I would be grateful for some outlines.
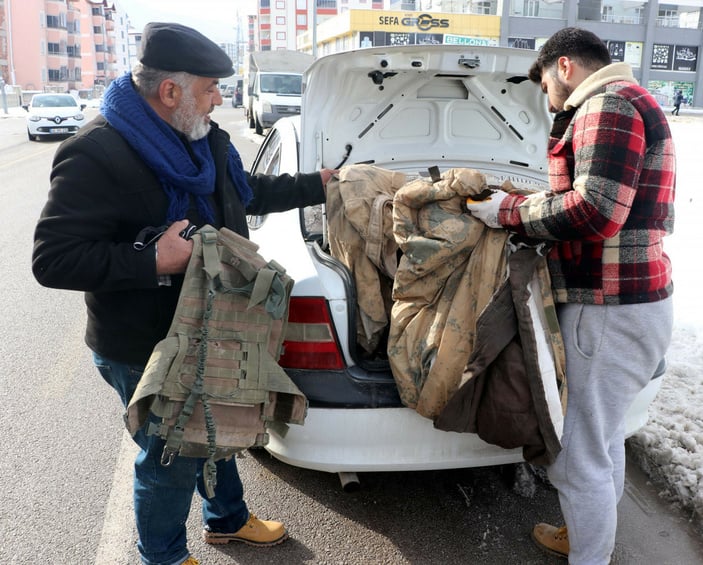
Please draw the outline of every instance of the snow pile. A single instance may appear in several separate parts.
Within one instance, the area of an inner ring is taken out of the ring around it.
[[[676,327],[667,357],[669,365],[661,390],[650,408],[649,422],[629,440],[638,461],[648,476],[663,488],[661,495],[667,499],[675,502],[688,511],[697,519],[703,519],[703,370],[703,339],[694,329]]]

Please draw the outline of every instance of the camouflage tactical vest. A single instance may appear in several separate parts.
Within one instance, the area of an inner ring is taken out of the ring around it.
[[[258,254],[256,244],[225,228],[218,230],[205,225],[193,235],[194,246],[173,320],[167,337],[155,347],[125,415],[126,426],[133,435],[147,422],[147,434],[155,434],[166,440],[161,464],[168,465],[176,455],[206,458],[206,486],[212,494],[215,484],[215,462],[248,447],[265,445],[268,441],[267,424],[273,420],[300,424],[304,422],[307,405],[306,399],[277,363],[287,322],[290,293],[294,282],[275,261],[268,262]]]

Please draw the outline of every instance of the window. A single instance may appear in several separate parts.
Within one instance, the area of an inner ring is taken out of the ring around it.
[[[676,9],[673,10],[660,8],[658,12],[657,22],[660,27],[678,27],[678,13]]]
[[[539,16],[539,2],[535,0],[525,0],[524,5],[524,16],[537,17]]]
[[[639,24],[643,23],[643,7],[641,3],[631,2],[624,2],[621,0],[589,0],[578,3],[578,18],[583,20],[622,24]]]
[[[259,154],[260,158],[254,165],[255,169],[251,173],[262,173],[268,175],[278,175],[280,171],[281,155],[281,139],[279,131],[274,127],[266,138]],[[267,216],[266,215],[260,216],[249,215],[247,218],[248,227],[253,230],[260,228],[263,224]]]
[[[282,25],[282,26],[286,24],[286,20],[285,16],[277,16],[276,19],[276,25]]]
[[[59,20],[58,16],[57,16],[50,15],[46,16],[46,26],[49,28],[58,28],[59,26]]]
[[[307,10],[307,0],[297,0],[296,3],[296,8],[298,11]]]
[[[560,19],[564,17],[564,0],[511,0],[510,14],[514,16],[534,17]],[[497,4],[490,2],[474,2],[476,6],[480,5],[491,4],[491,14],[495,14],[497,10]],[[587,0],[582,0],[579,6],[585,4]]]
[[[101,35],[103,32],[102,27],[100,26],[94,26],[93,29],[93,33],[97,35]]]
[[[471,14],[490,15],[495,14],[493,7],[493,2],[490,0],[482,0],[478,1],[473,1],[471,4]]]
[[[49,42],[47,46],[47,50],[49,54],[59,54],[60,52],[60,48],[58,43],[55,43]]]
[[[305,14],[298,14],[296,17],[296,23],[297,27],[303,28],[307,28],[307,15]]]
[[[276,39],[278,40],[285,41],[286,39],[286,32],[277,32],[276,35]]]
[[[285,1],[281,0],[277,0],[276,3],[276,9],[282,10],[285,9]]]
[[[60,71],[57,69],[49,69],[48,72],[48,78],[50,82],[55,82],[60,80]]]

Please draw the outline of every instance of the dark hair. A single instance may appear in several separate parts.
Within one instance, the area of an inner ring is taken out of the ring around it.
[[[607,47],[601,39],[592,32],[579,28],[569,27],[560,30],[553,34],[543,45],[537,58],[530,68],[528,76],[534,82],[541,82],[543,70],[550,68],[560,57],[565,56],[575,60],[585,68],[595,71],[611,63],[611,58]]]

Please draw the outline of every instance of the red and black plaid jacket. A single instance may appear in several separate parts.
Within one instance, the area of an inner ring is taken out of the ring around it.
[[[658,301],[672,295],[671,265],[662,245],[663,237],[672,232],[674,223],[675,155],[673,142],[666,118],[653,97],[633,81],[617,81],[598,87],[578,107],[556,114],[549,142],[549,168],[550,192],[530,197],[510,196],[503,201],[498,219],[506,229],[535,238],[556,241],[549,255],[550,272],[556,300],[563,303],[626,304]]]

